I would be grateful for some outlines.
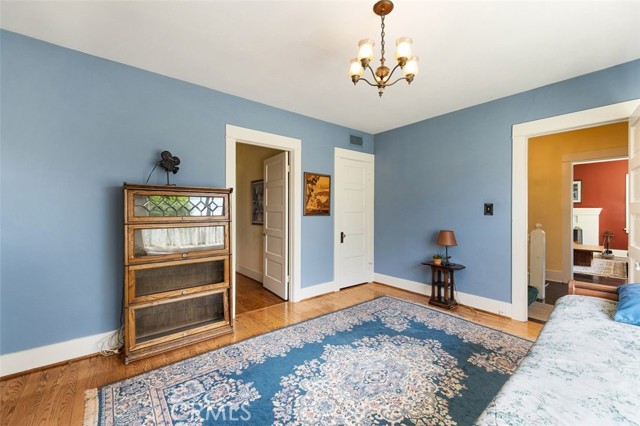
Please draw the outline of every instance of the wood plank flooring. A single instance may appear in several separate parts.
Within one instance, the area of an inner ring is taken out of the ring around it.
[[[556,301],[561,297],[568,294],[568,284],[560,282],[549,281],[545,290],[545,297],[544,304],[555,305]]]
[[[389,295],[427,305],[428,297],[374,283],[353,287],[334,293],[296,303],[284,302],[240,314],[236,318],[235,331],[231,334],[124,365],[121,358],[117,356],[104,357],[96,356],[85,358],[0,381],[0,424],[8,426],[47,425],[82,425],[84,406],[84,392],[146,371],[260,334],[385,295]],[[464,318],[513,334],[530,339],[536,339],[542,326],[531,322],[524,323],[479,311],[475,312],[462,306],[453,311]]]
[[[285,303],[285,301],[279,297],[264,288],[261,283],[241,274],[236,274],[236,315],[238,315],[246,312],[264,308],[281,303]]]
[[[627,283],[627,279],[614,278],[610,277],[604,277],[592,275],[584,274],[574,273],[574,279],[584,282],[594,283],[601,284],[616,286],[623,285]]]

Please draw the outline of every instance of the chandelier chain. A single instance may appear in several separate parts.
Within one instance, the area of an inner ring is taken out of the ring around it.
[[[385,25],[384,20],[385,22],[385,15],[381,16],[381,65],[384,66],[385,62],[385,38],[384,40],[385,34]]]

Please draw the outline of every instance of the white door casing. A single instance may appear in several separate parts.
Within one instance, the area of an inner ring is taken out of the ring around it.
[[[335,170],[334,241],[334,280],[336,289],[342,288],[361,283],[373,281],[373,218],[374,196],[374,155],[339,148],[335,148],[334,163]]]
[[[629,273],[628,282],[633,283],[637,282],[640,277],[640,245],[640,105],[634,112],[629,119],[629,203],[628,207],[629,217],[628,221],[629,241]]]
[[[227,124],[225,141],[226,147],[225,157],[226,173],[225,187],[236,188],[236,142],[278,149],[290,152],[289,163],[290,167],[289,214],[289,264],[290,274],[289,299],[294,302],[301,300],[301,269],[302,189],[302,140],[235,126]],[[232,318],[235,318],[235,274],[236,270],[235,259],[232,256],[230,270],[232,304],[231,308]],[[231,218],[230,243],[233,248],[236,244],[236,209],[231,208]],[[236,202],[235,191],[231,193],[232,207]]]
[[[529,138],[554,133],[573,130],[618,122],[629,119],[634,111],[640,106],[640,99],[633,100],[549,118],[514,125],[512,131],[512,233],[512,244],[511,317],[519,321],[527,321],[527,286],[528,222],[527,218],[528,204],[528,181],[527,154]]]
[[[288,167],[288,153],[286,151],[264,160],[264,211],[263,244],[264,250],[263,273],[263,286],[283,299],[288,300],[288,208],[289,175]]]

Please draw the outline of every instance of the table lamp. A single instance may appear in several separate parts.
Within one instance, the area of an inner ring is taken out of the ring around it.
[[[450,265],[449,259],[448,252],[448,246],[457,246],[457,242],[455,236],[454,231],[450,230],[441,230],[438,235],[437,244],[445,247],[446,252],[445,257],[443,261],[443,265]]]

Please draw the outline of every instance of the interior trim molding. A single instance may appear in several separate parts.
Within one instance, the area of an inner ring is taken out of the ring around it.
[[[289,299],[294,302],[300,301],[302,244],[302,201],[301,197],[302,191],[302,141],[298,139],[235,126],[226,124],[226,186],[232,188],[236,187],[236,144],[237,142],[289,151],[290,171],[290,202],[289,240],[290,289]],[[235,257],[231,264],[232,298],[232,317],[235,317],[235,278],[236,264]],[[236,209],[232,209],[231,236],[232,247],[236,246]],[[232,205],[236,206],[236,191],[231,193]]]
[[[93,335],[25,350],[7,354],[0,355],[0,377],[11,375],[67,361],[74,359],[96,354],[100,352],[99,343],[110,336],[117,332],[117,330],[107,332]]]
[[[613,148],[601,150],[566,154],[562,155],[562,162],[566,162],[575,163],[595,161],[622,160],[628,158],[628,150],[621,147],[619,148]]]
[[[334,281],[318,284],[307,287],[301,288],[299,292],[300,300],[307,299],[323,295],[324,294],[335,292],[340,290]]]
[[[237,273],[241,274],[251,279],[260,283],[262,283],[263,279],[263,275],[262,272],[240,265],[237,265],[236,268]]]
[[[503,316],[512,318],[512,311],[510,303],[495,300],[483,297],[462,292],[455,290],[455,297],[460,304]],[[431,288],[430,284],[422,283],[377,273],[374,276],[375,282],[409,291],[415,293],[427,296],[431,296]]]
[[[529,138],[544,135],[597,126],[627,120],[640,104],[640,98],[610,105],[518,124],[512,126],[512,226],[512,279],[511,298],[512,318],[519,321],[527,321],[527,310],[528,244],[528,142]]]
[[[547,269],[545,272],[545,280],[551,281],[558,282],[566,283],[565,276],[562,271],[552,270]]]

